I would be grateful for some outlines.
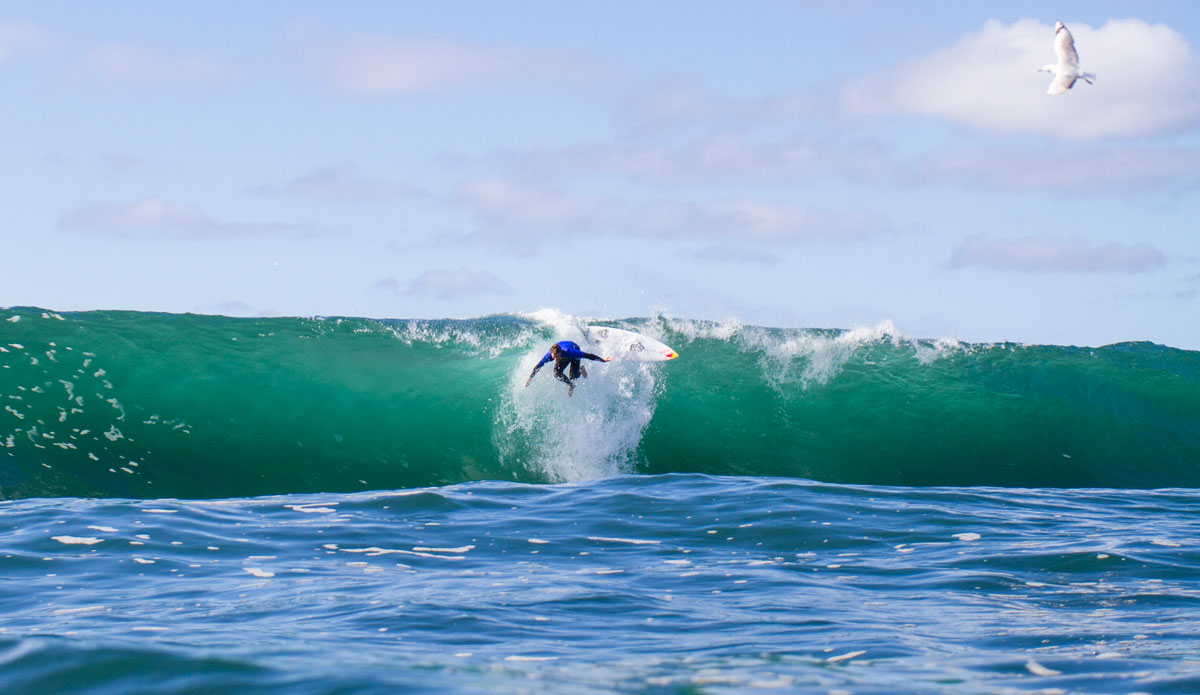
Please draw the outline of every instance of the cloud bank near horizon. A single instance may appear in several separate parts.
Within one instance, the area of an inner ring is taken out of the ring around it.
[[[490,295],[502,295],[512,293],[512,288],[489,271],[474,271],[464,267],[454,269],[434,269],[425,271],[408,283],[407,287],[401,291],[397,282],[391,279],[383,281],[377,285],[378,289],[395,291],[405,295],[429,297],[444,300],[452,300]]]
[[[571,193],[499,179],[474,181],[463,188],[460,200],[490,232],[505,237],[518,236],[524,244],[535,243],[540,236],[551,234],[551,238],[564,239],[580,233],[620,235],[635,238],[687,241],[733,241],[746,243],[785,244],[820,242],[839,244],[863,240],[889,232],[892,224],[882,214],[866,209],[839,210],[800,204],[748,198],[723,198],[698,201],[682,198],[639,203]]]
[[[1150,272],[1162,268],[1166,262],[1165,254],[1147,243],[1130,245],[1115,243],[1092,245],[1080,239],[1060,240],[1044,235],[1039,235],[1007,240],[990,238],[983,234],[976,234],[965,239],[945,265],[954,269],[974,266],[1000,271],[1134,274]]]
[[[60,219],[59,229],[64,231],[89,232],[122,236],[136,234],[164,235],[198,239],[211,238],[226,238],[240,236],[303,231],[307,228],[298,225],[278,223],[252,223],[219,221],[193,206],[152,196],[132,203],[97,203],[84,205],[69,211]]]

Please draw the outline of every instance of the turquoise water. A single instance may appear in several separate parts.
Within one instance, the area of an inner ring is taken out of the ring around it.
[[[672,363],[597,363],[572,397],[544,371],[527,390],[523,381],[552,338],[575,338],[584,320],[552,313],[455,321],[379,321],[364,319],[245,319],[118,312],[61,313],[11,308],[0,317],[0,579],[0,690],[6,693],[412,692],[583,693],[1200,693],[1200,526],[1195,489],[1200,478],[1200,364],[1197,353],[1138,343],[1089,348],[914,340],[882,326],[845,331],[786,330],[659,318],[609,322],[659,337],[682,354]]]
[[[887,326],[849,331],[784,330],[658,319],[614,322],[662,338],[683,356],[663,364],[620,362],[596,365],[571,399],[545,369],[527,390],[524,379],[551,341],[562,336],[582,341],[580,318],[507,316],[461,321],[379,321],[363,319],[250,319],[115,312],[64,315],[19,308],[0,321],[0,457],[10,461],[0,474],[0,498],[60,496],[196,498],[403,488],[485,480],[567,482],[623,473],[692,473],[790,477],[854,484],[1055,487],[1200,487],[1200,353],[1134,342],[1095,348],[920,341],[902,337]]]

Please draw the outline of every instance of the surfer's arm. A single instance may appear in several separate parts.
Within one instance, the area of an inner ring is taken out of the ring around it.
[[[572,342],[568,342],[559,344],[563,354],[572,359],[587,359],[597,361],[608,361],[608,360],[593,354],[585,352],[576,344]]]
[[[552,360],[551,353],[547,352],[538,364],[532,370],[525,384],[526,388],[531,383],[532,379],[543,366]]]

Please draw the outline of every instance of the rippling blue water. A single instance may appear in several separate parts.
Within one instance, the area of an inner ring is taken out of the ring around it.
[[[195,501],[40,499],[0,502],[0,691],[7,693],[395,692],[690,693],[798,692],[803,693],[1200,693],[1200,523],[1194,491],[901,488],[829,485],[789,479],[666,475],[628,476],[556,486],[485,482],[404,491]]]

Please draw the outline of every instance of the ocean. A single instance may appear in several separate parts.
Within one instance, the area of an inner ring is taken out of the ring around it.
[[[33,307],[0,312],[0,693],[749,693],[1200,693],[1200,353],[1142,342],[1086,347],[916,339],[885,323],[846,330],[788,329],[662,317],[591,321],[653,335],[681,353],[670,363],[591,362],[572,398],[545,368],[526,389],[524,380],[553,340],[582,339],[586,319],[552,311],[457,320],[381,320],[361,318],[246,318],[115,311],[60,313]]]

